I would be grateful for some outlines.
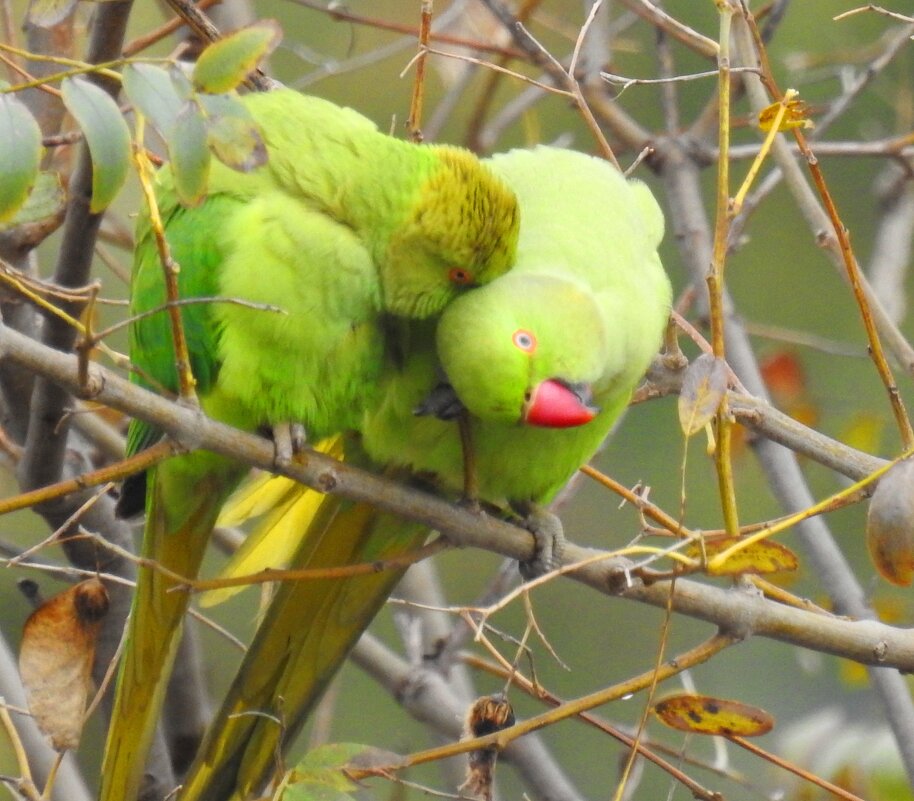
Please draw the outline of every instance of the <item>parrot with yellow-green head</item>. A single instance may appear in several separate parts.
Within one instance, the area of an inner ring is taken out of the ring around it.
[[[374,403],[388,355],[384,332],[389,320],[432,318],[464,290],[491,280],[512,266],[517,241],[518,213],[515,198],[503,181],[465,149],[414,144],[383,134],[359,113],[285,88],[242,98],[266,146],[267,162],[245,173],[214,162],[205,198],[195,207],[181,205],[169,167],[159,172],[155,195],[178,274],[180,300],[208,299],[180,306],[180,311],[199,402],[206,415],[251,432],[300,423],[312,441],[360,425],[364,410]],[[139,575],[102,768],[102,801],[131,801],[136,797],[189,598],[161,573],[143,566]],[[169,460],[125,483],[119,507],[124,516],[146,509],[142,557],[186,578],[195,578],[219,509],[247,471],[244,465],[208,452],[196,451]],[[139,217],[131,296],[130,356],[138,383],[176,393],[179,383],[163,275],[149,214]],[[133,421],[127,438],[130,455],[156,442],[161,433],[144,422]]]

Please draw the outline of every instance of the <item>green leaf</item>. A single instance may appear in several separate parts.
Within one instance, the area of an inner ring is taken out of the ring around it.
[[[126,179],[130,162],[130,134],[126,123],[115,101],[102,89],[82,77],[66,78],[61,85],[63,100],[67,109],[76,120],[84,135],[91,155],[93,172],[90,211],[99,214],[113,201]]]
[[[354,743],[331,743],[314,749],[305,754],[293,771],[294,779],[326,783],[340,790],[350,790],[355,788],[355,784],[341,773],[341,769],[351,763],[356,757],[372,749],[366,745]]]
[[[52,230],[57,227],[62,219],[66,203],[66,195],[57,172],[40,172],[26,201],[9,221],[0,223],[0,231],[23,225],[38,225],[48,227]]]
[[[0,220],[8,219],[24,204],[38,175],[42,150],[42,134],[37,122],[22,102],[11,94],[0,95]]]
[[[165,139],[170,135],[182,105],[182,100],[168,71],[150,64],[136,63],[125,66],[122,77],[124,92],[136,109],[146,117]]]
[[[280,796],[280,801],[353,801],[353,796],[349,794],[328,786],[311,782],[296,782],[285,787]]]
[[[282,37],[282,31],[276,20],[261,20],[245,28],[239,30],[207,47],[200,55],[193,72],[193,83],[197,89],[204,92],[217,94],[226,92],[236,88],[264,57],[268,55],[278,44]]]
[[[195,97],[195,93],[194,88],[185,71],[181,66],[175,64],[170,67],[168,71],[174,88],[180,99],[183,101],[189,100]]]
[[[214,95],[200,94],[198,98],[207,115],[207,129],[209,146],[220,161],[235,170],[246,172],[267,162],[267,151],[257,125],[247,108],[233,95]]]
[[[349,743],[337,743],[319,747],[307,753],[295,768],[287,775],[287,783],[280,797],[281,801],[348,801],[358,786],[343,773],[342,769],[372,749],[364,745]]]
[[[183,106],[176,119],[171,136],[167,143],[176,190],[181,201],[187,205],[195,205],[201,201],[205,194],[208,180],[210,161],[210,153],[207,143],[207,133],[205,120],[197,103],[190,99]]]
[[[66,193],[56,172],[40,172],[38,177],[25,203],[9,221],[0,223],[0,232],[6,232],[9,245],[21,251],[30,250],[36,247],[60,226],[64,218],[66,206]]]

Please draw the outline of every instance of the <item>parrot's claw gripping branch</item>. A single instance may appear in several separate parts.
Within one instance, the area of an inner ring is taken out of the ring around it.
[[[279,470],[287,468],[298,454],[303,452],[307,440],[305,427],[301,423],[283,422],[272,427],[272,435],[275,451],[275,467]]]
[[[523,524],[533,535],[535,543],[535,552],[532,558],[518,563],[519,571],[525,580],[534,579],[561,566],[566,543],[563,527],[559,518],[552,513],[533,504],[523,504],[516,507],[518,512],[524,516]]]

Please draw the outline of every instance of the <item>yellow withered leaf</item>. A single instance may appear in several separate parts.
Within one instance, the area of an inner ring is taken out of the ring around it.
[[[782,132],[798,128],[810,129],[815,127],[813,122],[809,117],[809,107],[804,101],[796,99],[786,101],[786,110],[777,129]],[[770,105],[760,111],[758,121],[759,128],[765,132],[770,131],[776,120],[782,104],[778,102]]]
[[[714,575],[766,574],[796,570],[798,566],[797,556],[786,546],[771,540],[761,540],[747,546],[729,557],[723,564],[708,572]],[[741,540],[736,537],[726,537],[705,541],[703,545],[698,542],[692,543],[684,550],[684,554],[696,560],[700,559],[703,552],[709,560]]]
[[[79,744],[88,695],[91,688],[91,673],[97,637],[101,622],[108,609],[108,594],[101,581],[93,578],[82,582],[50,599],[33,612],[25,623],[19,658],[19,668],[30,711],[42,733],[48,737],[53,748],[59,751],[76,748]]]
[[[702,429],[717,413],[727,388],[728,374],[725,362],[711,354],[705,353],[694,360],[687,369],[684,375],[678,401],[678,410],[681,427],[686,436],[690,437]]]
[[[767,712],[759,708],[731,700],[693,694],[678,694],[658,701],[652,710],[663,723],[677,730],[693,733],[712,735],[750,737],[766,733],[773,728],[774,718]]]

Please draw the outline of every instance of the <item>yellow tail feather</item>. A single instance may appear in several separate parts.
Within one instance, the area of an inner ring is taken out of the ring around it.
[[[276,476],[265,472],[256,474],[242,485],[227,501],[217,521],[218,526],[234,526],[253,518],[268,514],[266,518],[251,532],[220,573],[220,577],[227,578],[254,574],[268,568],[284,568],[288,565],[309,525],[316,516],[325,496],[283,476]],[[224,602],[243,590],[245,586],[234,586],[208,591],[201,596],[200,603],[202,607],[211,607]],[[338,459],[343,457],[342,436],[327,437],[317,444],[314,449]]]

